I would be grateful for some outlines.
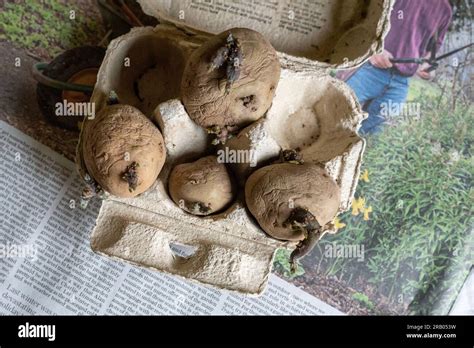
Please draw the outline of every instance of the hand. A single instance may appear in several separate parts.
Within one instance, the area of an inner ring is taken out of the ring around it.
[[[372,56],[369,60],[372,65],[378,68],[383,69],[387,69],[392,67],[393,65],[390,61],[391,58],[393,58],[393,55],[389,52],[385,50],[380,54],[379,54]]]
[[[420,65],[416,73],[419,77],[425,80],[429,80],[433,79],[435,75],[435,71],[434,70],[430,72],[426,71],[430,66],[428,63],[424,63]]]

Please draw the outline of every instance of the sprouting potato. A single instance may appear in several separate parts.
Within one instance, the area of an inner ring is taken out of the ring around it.
[[[128,105],[117,104],[104,107],[98,114],[94,120],[87,121],[84,126],[82,137],[82,151],[84,163],[89,174],[104,191],[119,197],[132,197],[144,192],[155,182],[165,162],[166,152],[162,135],[158,128],[144,115],[137,109]]]
[[[263,230],[272,237],[282,240],[300,241],[291,258],[293,265],[296,259],[301,257],[308,253],[316,243],[324,226],[332,221],[338,212],[340,201],[340,190],[338,186],[323,168],[317,164],[309,163],[300,164],[294,163],[277,163],[262,168],[253,173],[247,180],[245,188],[245,199],[248,208]]]
[[[280,76],[280,64],[275,50],[267,39],[259,33],[249,29],[235,28],[226,31],[210,39],[193,53],[187,63],[183,76],[181,87],[181,95],[183,103],[190,117],[199,125],[211,132],[217,134],[216,143],[225,142],[229,135],[262,117],[271,105]]]
[[[174,167],[169,178],[169,189],[170,195],[174,202],[182,209],[194,215],[208,215],[222,210],[228,206],[232,201],[234,197],[233,188],[233,182],[225,165],[217,162],[217,156],[206,156],[194,162],[181,164]]]

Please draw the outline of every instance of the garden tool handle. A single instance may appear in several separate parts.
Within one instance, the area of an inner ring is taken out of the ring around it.
[[[47,67],[48,63],[40,62],[42,63],[37,63],[33,65],[32,69],[32,73],[33,77],[37,82],[50,87],[61,90],[67,90],[81,92],[89,94],[93,93],[93,86],[87,85],[77,84],[65,82],[53,79],[43,74],[43,70]]]

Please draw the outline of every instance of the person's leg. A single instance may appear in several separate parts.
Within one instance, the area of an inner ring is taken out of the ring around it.
[[[353,90],[360,104],[362,105],[382,95],[390,80],[391,73],[387,70],[379,69],[367,62],[360,67],[346,82]]]
[[[405,102],[408,91],[408,78],[394,74],[384,94],[371,101],[366,111],[372,116],[365,120],[362,125],[360,131],[363,134],[374,134],[381,131],[382,125],[385,121],[387,116],[397,116],[390,112],[396,104],[399,110],[401,109],[401,104]],[[391,115],[385,115],[388,111]]]
[[[392,77],[392,72],[389,70],[376,68],[367,62],[355,73],[349,78],[346,82],[353,90],[364,111],[368,112],[368,117],[363,122],[360,130],[362,134],[375,127],[380,123],[384,121],[380,119],[378,112],[374,112],[375,108],[370,109],[371,102],[375,99],[380,98],[386,91]]]

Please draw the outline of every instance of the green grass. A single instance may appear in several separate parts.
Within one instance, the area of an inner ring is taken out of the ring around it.
[[[32,0],[14,2],[6,2],[0,12],[0,39],[10,41],[18,46],[32,51],[40,55],[51,58],[67,49],[88,44],[97,45],[104,33],[101,23],[97,23],[96,11],[93,16],[87,10],[96,4],[85,2],[71,2],[55,0],[46,0],[42,1]],[[71,11],[75,11],[75,19],[71,19]]]

